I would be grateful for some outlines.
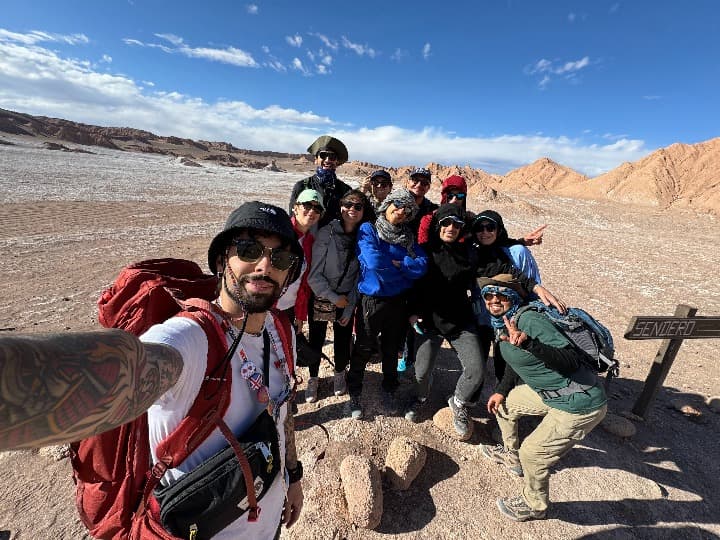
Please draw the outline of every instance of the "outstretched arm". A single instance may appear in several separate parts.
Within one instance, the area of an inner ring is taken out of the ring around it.
[[[165,345],[141,343],[136,336],[120,330],[105,330],[97,332],[7,336],[0,339],[0,450],[15,448],[28,448],[72,442],[106,431],[132,420],[147,410],[151,404],[176,382],[182,371],[182,356],[174,349]]]

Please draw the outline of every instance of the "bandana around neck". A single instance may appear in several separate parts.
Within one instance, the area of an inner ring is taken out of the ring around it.
[[[315,175],[320,181],[324,187],[333,187],[337,178],[334,170],[327,170],[320,166],[321,167],[317,167]]]

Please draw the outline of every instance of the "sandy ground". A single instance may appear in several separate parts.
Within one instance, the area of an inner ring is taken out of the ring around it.
[[[479,455],[478,444],[492,442],[493,422],[480,406],[473,411],[477,426],[472,440],[461,444],[432,425],[431,414],[441,408],[458,375],[459,364],[448,349],[442,349],[431,404],[419,424],[383,415],[376,405],[380,366],[371,365],[363,398],[368,410],[364,422],[345,419],[346,397],[331,397],[331,367],[323,365],[320,402],[306,405],[299,393],[298,433],[299,453],[305,465],[305,509],[300,521],[283,538],[303,539],[380,538],[505,538],[549,539],[720,538],[720,510],[718,452],[720,418],[704,405],[705,398],[720,394],[718,340],[690,340],[683,343],[674,365],[645,422],[636,422],[637,434],[626,441],[598,428],[554,469],[551,484],[552,505],[547,520],[522,524],[511,523],[496,512],[495,498],[517,493],[522,482]],[[178,186],[156,182],[149,197],[141,196],[146,185],[140,181],[131,195],[96,201],[101,197],[19,196],[22,182],[10,182],[0,198],[0,333],[76,331],[97,328],[95,300],[124,264],[135,260],[166,256],[190,258],[206,266],[206,246],[232,206],[247,197],[261,196],[284,205],[290,179],[248,189],[238,182],[236,198],[215,203],[210,195],[193,204],[178,195]],[[699,315],[720,315],[720,294],[715,283],[720,260],[718,221],[692,213],[668,213],[602,202],[511,195],[513,203],[493,204],[470,200],[475,211],[491,207],[501,212],[512,234],[519,235],[542,223],[549,223],[544,244],[534,249],[546,285],[570,303],[590,310],[613,331],[622,367],[621,376],[611,387],[610,412],[629,411],[638,395],[660,341],[632,342],[621,339],[632,315],[671,315],[679,302],[699,307]],[[68,459],[56,459],[51,450],[0,453],[0,539],[86,538],[73,509],[73,490]],[[340,461],[349,454],[363,454],[382,467],[389,442],[398,435],[408,435],[428,447],[428,462],[408,492],[386,491],[382,522],[375,531],[359,530],[347,523],[339,472]],[[696,407],[703,415],[693,421],[672,408],[670,401],[678,398]],[[0,172],[7,164],[0,148]]]

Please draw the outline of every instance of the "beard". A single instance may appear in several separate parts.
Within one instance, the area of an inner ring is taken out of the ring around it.
[[[275,303],[280,296],[280,284],[273,280],[268,276],[260,275],[253,276],[245,275],[239,278],[233,285],[229,285],[226,274],[223,278],[223,287],[226,293],[237,303],[243,306],[248,313],[261,313],[269,310]],[[254,281],[262,281],[273,285],[273,289],[267,293],[252,293],[247,291],[246,284]]]

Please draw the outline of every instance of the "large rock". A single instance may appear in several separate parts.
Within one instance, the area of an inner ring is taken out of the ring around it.
[[[453,414],[449,407],[438,410],[433,417],[433,424],[455,440],[464,441],[469,440],[472,436],[474,428],[474,422],[471,418],[469,424],[470,428],[467,435],[463,437],[455,430],[453,423]]]
[[[623,417],[608,412],[605,417],[601,422],[601,427],[610,433],[622,438],[628,438],[633,437],[636,433],[636,427],[632,422]]]
[[[367,529],[373,529],[379,525],[382,517],[383,509],[383,498],[381,476],[379,471],[368,458],[360,456],[350,455],[343,460],[340,467],[340,475],[347,504],[350,521],[359,527]]]
[[[413,440],[407,437],[397,437],[391,441],[385,461],[385,473],[386,477],[394,489],[403,491],[408,489],[423,467],[426,461],[427,452],[424,446]]]
[[[720,413],[720,396],[711,396],[713,397],[709,397],[706,401],[706,404],[711,411],[715,413]]]

